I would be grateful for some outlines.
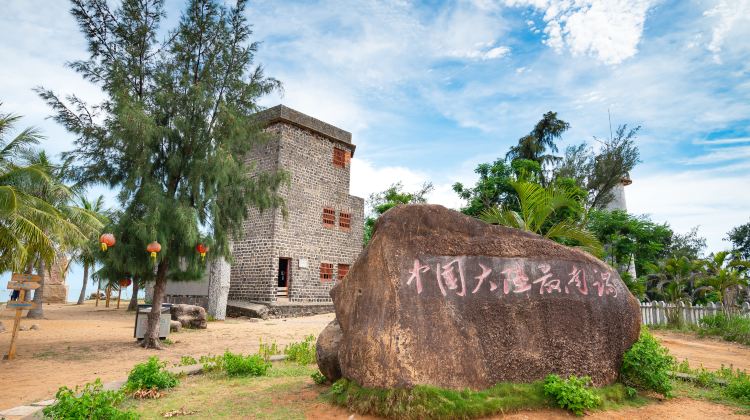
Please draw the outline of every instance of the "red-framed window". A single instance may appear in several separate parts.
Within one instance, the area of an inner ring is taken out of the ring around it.
[[[350,230],[351,226],[351,213],[347,212],[340,211],[339,214],[339,227],[343,230]]]
[[[322,218],[323,226],[329,228],[333,228],[335,225],[335,211],[333,208],[327,207],[323,209]]]
[[[323,282],[329,282],[333,280],[333,264],[331,263],[321,263],[320,266],[320,281]]]
[[[350,265],[346,264],[338,264],[337,270],[338,269],[337,277],[339,281],[343,280],[344,278],[347,274],[350,268]]]
[[[347,152],[343,149],[341,149],[337,147],[334,147],[333,160],[333,162],[334,166],[345,167],[347,162],[347,156],[346,158]]]

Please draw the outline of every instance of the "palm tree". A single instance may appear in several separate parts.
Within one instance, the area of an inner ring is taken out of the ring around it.
[[[41,259],[50,266],[55,258],[54,241],[50,234],[50,228],[57,228],[64,224],[64,218],[52,204],[33,194],[31,190],[46,190],[53,184],[53,180],[43,166],[35,163],[23,164],[31,146],[37,144],[42,137],[35,128],[26,128],[12,138],[11,133],[20,116],[12,114],[0,114],[0,271],[20,271],[34,265],[34,260]]]
[[[704,281],[707,287],[720,293],[722,300],[722,305],[724,313],[729,315],[738,293],[743,287],[747,287],[748,278],[744,276],[745,270],[750,268],[750,261],[743,260],[738,256],[733,256],[729,251],[724,251],[712,254],[705,260],[705,268],[707,275]]]
[[[593,233],[587,230],[579,220],[583,214],[583,206],[575,191],[556,185],[545,187],[535,183],[526,181],[516,181],[511,183],[518,195],[520,211],[495,207],[484,211],[479,218],[488,223],[502,225],[538,234],[552,240],[566,244],[573,242],[578,247],[598,257],[603,254],[603,247]],[[567,213],[568,217],[562,218],[558,221],[553,220],[553,216]]]
[[[90,270],[94,267],[98,250],[96,234],[81,243],[76,249],[76,253],[74,259],[83,266],[83,273],[82,286],[77,305],[81,305],[84,303],[89,275]],[[99,215],[100,221],[106,222],[106,218],[103,214],[104,208],[104,198],[100,194],[95,201],[88,200],[85,196],[81,196],[78,203],[80,207],[88,212]]]
[[[681,326],[682,322],[682,314],[678,304],[692,302],[692,296],[698,289],[694,287],[697,280],[703,272],[702,268],[703,262],[700,260],[692,260],[684,256],[677,258],[673,257],[660,261],[658,265],[652,265],[647,268],[653,273],[649,275],[650,280],[657,282],[655,287],[652,291],[660,294],[669,303],[675,306],[665,308],[667,322],[671,325]]]

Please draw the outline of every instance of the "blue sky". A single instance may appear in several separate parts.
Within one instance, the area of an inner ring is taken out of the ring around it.
[[[669,224],[679,232],[700,224],[700,233],[708,238],[709,250],[720,250],[730,246],[723,238],[730,228],[750,220],[750,41],[750,0],[661,1],[657,0],[483,0],[452,2],[366,1],[276,1],[251,1],[248,16],[255,28],[255,39],[263,42],[256,57],[269,74],[284,82],[284,93],[262,99],[265,106],[282,103],[352,132],[358,148],[352,164],[352,193],[365,197],[399,180],[411,189],[428,180],[436,185],[429,201],[455,208],[462,205],[449,186],[458,181],[471,184],[475,165],[500,157],[549,109],[571,124],[560,146],[609,136],[608,108],[614,125],[624,123],[643,126],[638,142],[643,162],[632,172],[633,184],[626,189],[629,210]],[[43,147],[54,154],[71,148],[72,137],[46,117],[50,112],[30,89],[38,85],[96,100],[102,95],[64,66],[64,62],[86,56],[83,40],[63,0],[19,0],[6,3],[0,19],[0,57],[0,98],[4,110],[26,115],[22,124],[38,126],[48,137]],[[176,20],[183,1],[167,0],[168,24]],[[71,281],[81,275],[73,271]]]

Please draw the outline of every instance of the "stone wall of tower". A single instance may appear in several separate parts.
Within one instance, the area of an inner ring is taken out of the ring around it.
[[[233,242],[232,247],[234,260],[231,267],[229,300],[260,301],[270,301],[275,299],[275,286],[268,282],[257,280],[275,278],[274,264],[270,256],[273,252],[274,222],[278,210],[267,210],[263,212],[253,208],[249,212],[243,225],[244,235],[241,239]],[[253,148],[244,161],[256,172],[276,171],[278,167],[278,158],[280,143],[280,138],[274,137],[267,142]]]
[[[350,165],[343,167],[333,165],[334,147],[353,152],[355,147],[346,142],[334,140],[316,131],[282,120],[270,124],[265,130],[274,134],[274,139],[250,153],[248,160],[260,171],[283,169],[290,173],[290,185],[282,190],[287,210],[286,217],[279,209],[262,213],[252,210],[245,223],[245,237],[233,244],[234,261],[232,265],[229,299],[236,300],[268,302],[276,300],[276,293],[279,258],[290,258],[289,299],[294,302],[330,302],[329,290],[338,280],[338,264],[352,265],[362,249],[364,206],[363,199],[349,195]],[[336,220],[333,228],[323,227],[322,216],[324,206],[336,209]],[[320,266],[321,262],[333,264],[334,281],[320,281]],[[341,211],[351,214],[350,229],[343,229],[339,225]]]
[[[331,140],[312,131],[285,123],[278,123],[268,128],[280,134],[282,139],[279,158],[280,166],[291,173],[291,186],[284,191],[288,212],[286,219],[277,212],[275,224],[274,274],[278,268],[278,258],[291,258],[289,301],[330,302],[329,290],[338,280],[338,264],[352,265],[362,249],[364,204],[363,199],[349,195],[350,177],[350,166],[341,167],[333,164],[334,147],[353,152],[353,146]],[[334,208],[336,215],[334,227],[324,227],[322,215],[325,207]],[[320,281],[320,263],[329,263],[333,265],[333,281]],[[351,214],[350,229],[341,228],[339,224],[341,212]],[[307,261],[307,267],[301,266],[300,260]]]

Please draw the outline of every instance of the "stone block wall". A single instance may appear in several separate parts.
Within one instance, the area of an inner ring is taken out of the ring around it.
[[[234,257],[229,300],[272,302],[276,300],[277,277],[279,258],[290,258],[289,300],[293,302],[331,302],[329,291],[338,279],[338,264],[352,265],[362,249],[364,208],[364,199],[349,195],[350,169],[348,162],[344,167],[333,165],[334,147],[353,154],[355,146],[350,143],[350,134],[282,106],[280,117],[268,124],[266,130],[274,134],[275,139],[249,155],[248,160],[256,163],[257,170],[284,169],[290,173],[291,184],[282,191],[287,207],[286,218],[279,209],[262,214],[252,211],[245,224],[245,238],[233,244]],[[333,227],[323,226],[323,210],[326,206],[335,210],[335,222]],[[323,262],[333,264],[333,280],[321,281],[320,266]],[[350,228],[346,229],[339,226],[341,212],[350,213]],[[300,261],[307,262],[306,268]]]

